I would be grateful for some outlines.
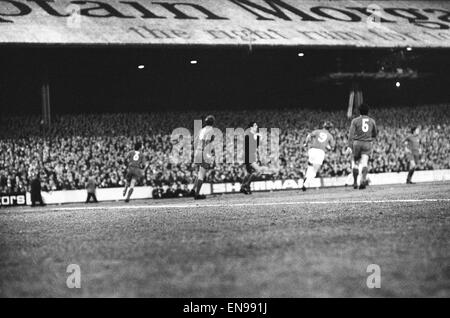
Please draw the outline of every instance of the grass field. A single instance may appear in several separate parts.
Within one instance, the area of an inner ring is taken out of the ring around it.
[[[50,206],[43,208],[0,208],[0,296],[57,297],[265,297],[389,297],[407,296],[450,297],[450,183],[426,184],[370,187],[364,191],[343,188],[312,190],[305,193],[294,191],[263,193],[246,196],[239,194],[216,196],[200,202],[189,199],[134,201],[128,205],[122,202],[81,205]],[[81,269],[81,289],[69,289],[66,285],[68,264],[78,264]],[[378,264],[381,269],[381,289],[369,289],[366,284],[368,264]]]

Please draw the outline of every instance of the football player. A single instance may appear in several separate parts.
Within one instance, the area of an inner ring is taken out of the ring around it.
[[[270,168],[265,166],[261,166],[258,160],[259,153],[258,149],[260,142],[261,135],[258,130],[258,124],[255,122],[251,122],[248,126],[245,135],[245,142],[244,146],[245,156],[245,162],[244,160],[246,174],[243,179],[241,186],[240,192],[247,195],[252,194],[250,186],[251,182],[253,178],[264,174],[271,175],[277,172],[276,167]]]
[[[134,151],[130,151],[127,156],[126,159],[128,166],[126,174],[126,179],[125,188],[123,192],[123,196],[126,197],[125,202],[128,203],[132,194],[134,190],[135,185],[143,178],[145,166],[144,168],[144,157],[141,151],[142,149],[142,144],[137,141],[134,147]]]
[[[335,149],[335,142],[333,137],[329,131],[333,128],[333,124],[329,121],[325,121],[322,129],[315,129],[312,133],[308,134],[303,146],[306,148],[311,141],[310,149],[308,151],[308,165],[303,182],[302,190],[305,191],[310,186],[310,182],[315,178],[322,165],[325,158],[325,152],[326,150],[330,151]]]
[[[413,127],[411,130],[411,135],[410,135],[402,141],[406,147],[405,149],[407,157],[409,164],[409,169],[406,182],[408,184],[415,184],[411,180],[416,168],[416,166],[420,161],[420,141],[419,137],[420,131],[420,127]]]
[[[352,120],[349,134],[347,151],[353,155],[352,162],[353,178],[354,182],[353,186],[356,190],[358,187],[357,180],[359,173],[358,165],[361,165],[361,181],[358,189],[365,189],[367,185],[368,162],[372,151],[372,141],[377,137],[378,132],[375,120],[368,116],[369,110],[369,106],[366,104],[362,104],[359,108],[360,116]]]
[[[205,119],[205,125],[200,131],[198,137],[197,145],[194,156],[198,169],[197,177],[194,183],[193,191],[194,193],[194,199],[197,200],[205,199],[207,197],[205,195],[201,195],[200,191],[208,170],[211,169],[214,163],[214,159],[213,154],[208,153],[205,150],[206,147],[214,141],[214,129],[215,117],[209,114]]]

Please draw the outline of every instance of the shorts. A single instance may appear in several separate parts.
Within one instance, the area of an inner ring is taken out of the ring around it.
[[[247,172],[250,174],[252,174],[258,171],[258,164],[255,162],[251,163],[245,163],[245,167]]]
[[[407,158],[409,162],[414,161],[417,165],[420,161],[420,154],[417,152],[410,152],[406,154],[407,156]]]
[[[196,151],[194,155],[194,163],[198,166],[199,166],[207,170],[212,169],[214,165],[214,161],[213,157],[210,157],[209,160],[204,156],[203,152],[199,151]]]
[[[139,181],[143,176],[143,172],[141,169],[134,167],[129,167],[127,170],[126,179],[129,183],[132,179],[136,179],[134,180]]]
[[[322,165],[325,158],[325,153],[322,149],[314,148],[310,148],[308,152],[309,159],[308,160],[310,164],[317,165]]]
[[[354,141],[353,144],[353,156],[355,161],[356,161],[360,160],[362,155],[365,155],[370,156],[372,153],[372,142],[366,141]]]

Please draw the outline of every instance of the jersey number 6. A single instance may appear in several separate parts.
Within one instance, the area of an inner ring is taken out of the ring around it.
[[[362,121],[362,131],[364,132],[368,132],[369,128],[368,121],[369,123],[369,119],[365,118]]]

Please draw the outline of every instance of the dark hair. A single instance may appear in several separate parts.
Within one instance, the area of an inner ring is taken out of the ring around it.
[[[212,115],[208,115],[205,119],[205,125],[210,126],[212,126],[213,125],[215,121],[215,117]]]
[[[137,151],[141,149],[142,147],[142,146],[141,142],[136,142],[134,147],[135,151]]]
[[[256,123],[257,122],[253,121],[248,124],[247,129],[253,127]]]
[[[329,121],[325,121],[323,124],[323,128],[329,130],[333,128],[334,127],[333,123]]]
[[[369,106],[366,104],[364,103],[360,105],[359,110],[360,114],[363,115],[368,115],[369,111]]]
[[[411,129],[411,133],[414,134],[416,129],[419,128],[417,126],[413,126]]]

